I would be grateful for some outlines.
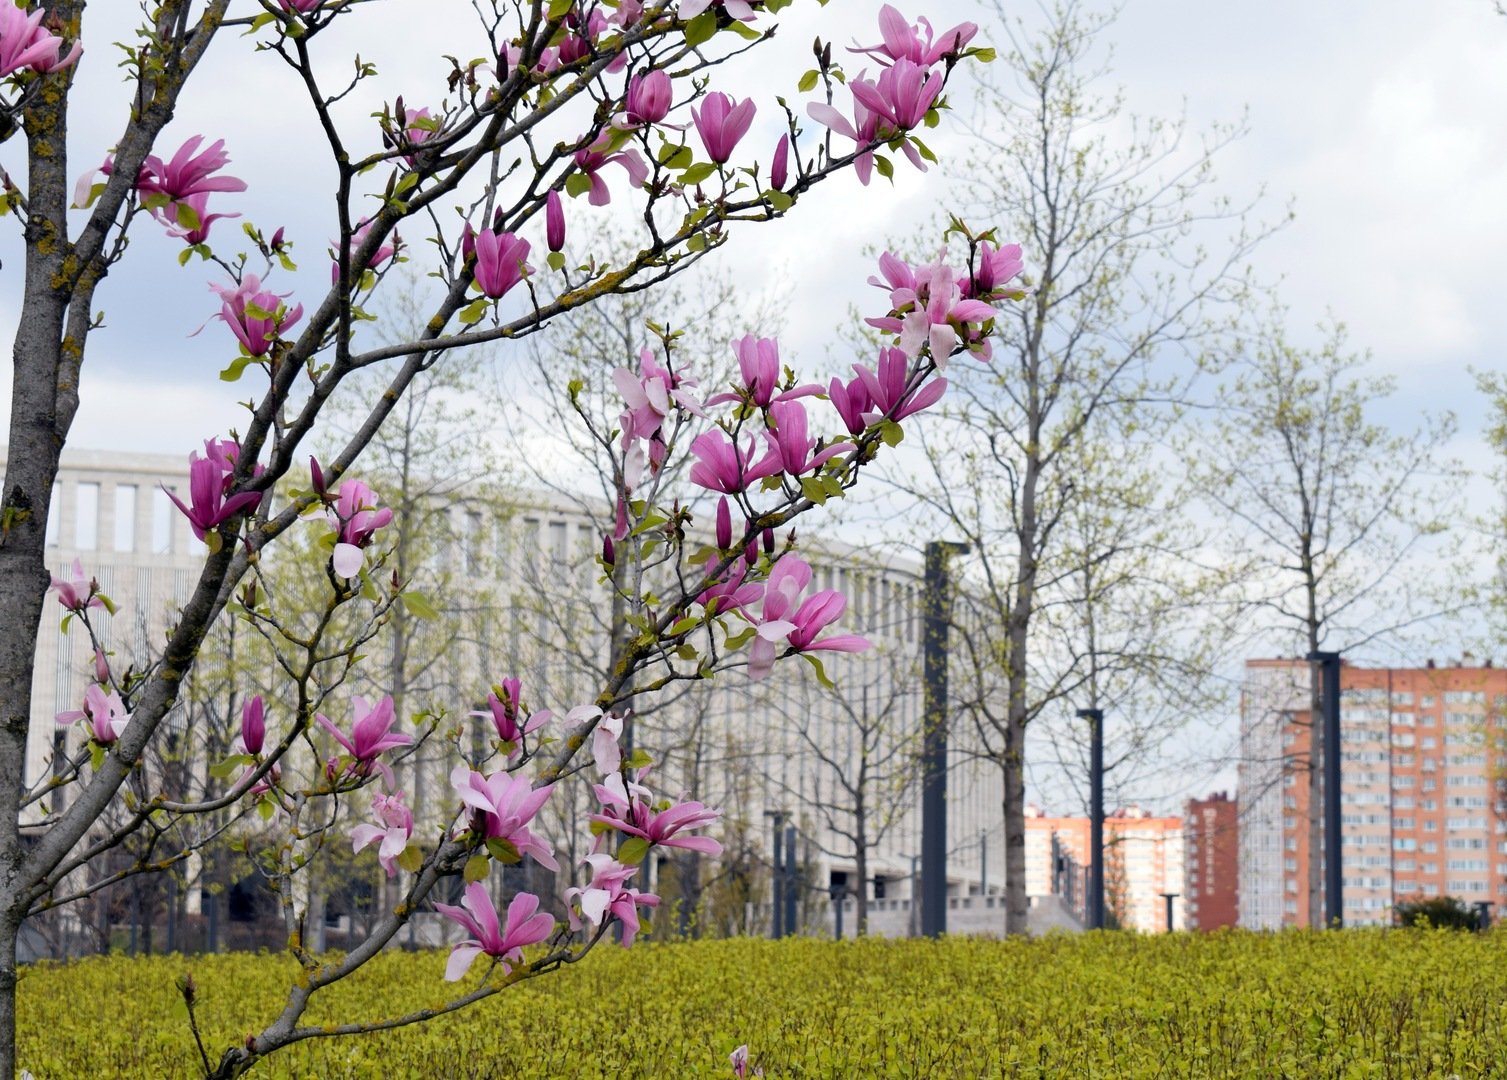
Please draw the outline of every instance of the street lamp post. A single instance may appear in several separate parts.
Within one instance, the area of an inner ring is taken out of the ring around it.
[[[1103,711],[1095,708],[1077,710],[1078,718],[1089,720],[1091,737],[1090,762],[1090,848],[1089,855],[1091,860],[1087,913],[1089,929],[1103,929],[1105,922],[1104,897],[1104,844],[1103,839],[1104,817],[1103,794]]]
[[[1341,806],[1340,683],[1340,653],[1316,651],[1309,654],[1307,659],[1318,664],[1320,671],[1320,698],[1323,728],[1323,746],[1322,750],[1324,831],[1325,905],[1326,926],[1337,929],[1343,927],[1342,827]]]
[[[782,843],[784,812],[765,810],[764,816],[773,819],[772,845],[771,924],[771,936],[776,939],[782,936],[783,891],[782,860]]]
[[[934,540],[925,546],[923,625],[924,728],[921,855],[923,895],[921,933],[937,937],[946,932],[947,890],[947,840],[946,797],[948,697],[947,643],[951,612],[951,591],[949,585],[947,561],[948,554],[965,554],[970,550],[967,544]]]
[[[1164,892],[1160,894],[1165,900],[1165,908],[1166,930],[1169,933],[1173,931],[1173,923],[1174,899],[1182,894],[1174,892]]]

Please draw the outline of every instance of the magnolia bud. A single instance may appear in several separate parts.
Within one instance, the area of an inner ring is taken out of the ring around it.
[[[771,166],[770,177],[771,188],[778,190],[784,190],[788,177],[788,163],[789,137],[787,132],[779,139]]]
[[[718,503],[716,522],[716,542],[719,549],[726,549],[731,546],[732,538],[732,527],[730,507],[727,497],[723,496]]]

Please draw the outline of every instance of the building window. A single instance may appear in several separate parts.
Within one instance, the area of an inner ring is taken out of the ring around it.
[[[135,548],[135,522],[137,498],[137,487],[133,485],[117,485],[114,489],[114,526],[113,549],[119,552],[133,552]]]
[[[77,484],[74,547],[80,550],[93,550],[99,547],[98,529],[99,517],[100,485],[96,483],[87,482]]]

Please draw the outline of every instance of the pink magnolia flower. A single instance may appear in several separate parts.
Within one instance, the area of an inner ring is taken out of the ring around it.
[[[179,201],[194,195],[215,192],[237,192],[246,190],[247,186],[243,180],[232,176],[212,176],[230,162],[224,150],[224,140],[217,140],[200,154],[198,150],[205,137],[196,135],[189,138],[166,164],[157,155],[147,155],[136,187],[144,195],[164,195],[170,201]]]
[[[725,164],[731,157],[738,143],[748,131],[757,108],[751,98],[735,103],[734,99],[722,92],[710,92],[703,97],[699,109],[693,106],[691,111],[697,132],[710,159],[717,164]]]
[[[529,823],[551,794],[553,785],[535,789],[526,776],[499,771],[488,778],[460,763],[451,773],[450,781],[464,804],[476,813],[477,819],[473,826],[488,839],[499,839],[511,844],[520,855],[530,854],[539,864],[557,872],[559,867],[548,844],[529,830]]]
[[[328,521],[336,531],[336,542],[332,558],[333,567],[336,573],[345,578],[353,578],[359,575],[364,565],[364,550],[371,542],[377,531],[391,523],[394,514],[390,508],[379,506],[379,496],[361,480],[348,479],[342,482],[335,505],[326,511]]]
[[[361,221],[353,232],[347,247],[351,262],[351,275],[353,284],[358,283],[366,270],[379,270],[383,264],[394,257],[400,239],[396,231],[391,232],[391,243],[382,243],[372,254],[363,266],[356,265],[355,255],[366,244],[374,224],[373,219],[368,218]],[[338,257],[332,257],[331,284],[338,284],[340,279],[340,265]]]
[[[717,614],[724,614],[741,609],[758,601],[763,594],[764,588],[762,583],[744,581],[752,565],[746,554],[734,561],[728,568],[724,579],[706,587],[697,597],[697,602],[708,607],[715,601]],[[707,566],[709,576],[714,571],[720,560],[715,556],[709,556]]]
[[[81,560],[76,558],[73,563],[71,580],[52,576],[50,588],[56,591],[60,603],[66,610],[79,612],[91,607],[105,607],[104,601],[98,596],[98,586],[96,581],[85,576]]]
[[[1012,289],[1005,287],[1024,271],[1021,245],[1017,244],[995,246],[984,240],[979,245],[976,255],[977,263],[973,273],[963,277],[960,282],[962,296],[973,299],[988,300],[1007,298],[1018,298],[1024,295],[1024,290],[1019,287]]]
[[[964,298],[953,269],[944,262],[945,252],[934,264],[912,268],[888,252],[879,260],[884,281],[871,277],[870,284],[890,289],[891,312],[887,316],[865,319],[870,326],[899,335],[898,344],[908,357],[915,358],[927,347],[940,370],[960,339],[987,360],[990,345],[981,332],[983,325],[996,315],[994,308],[983,300]]]
[[[781,466],[780,454],[765,431],[767,451],[764,457],[755,463],[756,443],[752,439],[742,450],[719,428],[701,433],[691,444],[691,453],[698,460],[691,466],[690,481],[707,489],[731,495],[741,493],[755,481],[779,473]]]
[[[221,312],[211,318],[219,318],[231,329],[247,354],[253,357],[264,357],[284,332],[291,329],[302,317],[303,309],[301,303],[290,309],[284,302],[286,295],[264,289],[258,275],[247,273],[240,283],[229,286],[212,284],[208,287],[223,299]]]
[[[539,728],[552,718],[552,713],[547,709],[531,714],[525,713],[521,701],[521,681],[516,678],[506,678],[487,697],[488,712],[472,712],[472,717],[491,718],[500,741],[505,744],[512,744],[508,754],[510,760],[517,757],[523,749],[523,737]]]
[[[241,213],[208,213],[207,208],[208,192],[201,192],[168,204],[153,214],[168,227],[168,234],[176,239],[181,239],[190,245],[203,244],[207,239],[212,223],[217,220],[241,217]],[[196,223],[189,225],[183,212],[184,207],[190,210]]]
[[[95,651],[94,668],[95,681],[102,685],[108,685],[110,680],[110,670],[104,649],[96,647]]]
[[[881,72],[877,82],[861,77],[852,81],[850,85],[854,98],[878,117],[877,137],[887,139],[911,130],[920,125],[943,88],[944,78],[940,72],[931,71],[907,59],[901,59]],[[924,166],[917,151],[907,143],[906,152],[916,166],[924,171]]]
[[[936,378],[924,383],[920,372],[911,373],[909,360],[904,351],[898,348],[882,348],[876,372],[855,363],[853,367],[870,403],[864,410],[862,418],[867,425],[884,418],[899,421],[936,403],[944,394],[948,384],[944,378]]]
[[[237,740],[239,751],[246,754],[259,755],[264,745],[265,733],[265,707],[261,695],[255,695],[243,705],[241,727]]]
[[[484,886],[478,881],[466,886],[461,907],[436,903],[435,910],[458,923],[471,934],[472,938],[454,945],[446,967],[446,981],[457,981],[464,976],[478,955],[485,954],[500,962],[505,973],[511,973],[512,965],[522,964],[522,947],[546,940],[554,931],[555,919],[547,913],[537,913],[539,898],[531,893],[518,893],[508,907],[505,926],[500,926],[496,910]]]
[[[574,163],[590,180],[589,204],[598,206],[610,204],[611,196],[606,184],[598,173],[607,163],[619,164],[628,174],[631,184],[636,188],[641,187],[648,180],[648,166],[635,148],[611,153],[612,139],[610,134],[604,133],[591,144],[575,152]]]
[[[28,14],[9,0],[0,6],[0,77],[8,76],[24,68],[43,73],[65,69],[77,61],[82,52],[81,43],[75,42],[69,52],[59,59],[62,39],[41,26],[48,12],[39,6]]]
[[[260,502],[261,492],[243,492],[227,497],[226,475],[220,462],[211,458],[202,458],[195,452],[190,455],[190,505],[186,505],[175,493],[164,486],[163,490],[188,520],[196,537],[204,541],[207,533],[239,514],[251,512]]]
[[[591,816],[591,821],[610,830],[646,840],[649,844],[695,851],[715,857],[721,853],[722,845],[712,837],[678,835],[683,831],[700,828],[714,823],[721,817],[721,812],[694,801],[668,804],[657,810],[649,805],[646,795],[635,785],[635,790],[626,790],[620,775],[614,775],[604,784],[594,785],[593,789],[602,805],[602,811]]]
[[[530,248],[529,241],[509,232],[496,233],[484,228],[475,238],[476,261],[473,268],[473,278],[480,291],[490,299],[499,299],[533,270],[525,261]]]
[[[403,792],[390,795],[374,795],[372,809],[376,823],[363,823],[355,827],[351,833],[353,853],[358,853],[370,844],[379,843],[378,860],[389,878],[397,872],[397,860],[406,848],[413,832],[413,818],[411,810],[405,805]]]
[[[660,365],[652,350],[645,348],[640,351],[639,373],[635,375],[630,369],[621,366],[613,371],[613,380],[628,409],[619,418],[625,448],[633,439],[650,438],[658,434],[673,405],[704,418],[706,414],[701,403],[689,389],[697,386],[697,381],[672,372]]]
[[[439,134],[441,119],[434,116],[429,108],[423,107],[416,110],[404,110],[404,129],[403,134],[409,144],[417,148],[430,139]],[[414,155],[404,154],[404,162],[412,168],[414,162]]]
[[[881,62],[907,60],[929,68],[950,53],[960,52],[979,30],[975,23],[963,22],[935,36],[931,24],[923,17],[918,20],[918,25],[910,25],[897,9],[887,4],[880,9],[879,24],[883,42],[874,46],[856,48],[850,51],[868,54]]]
[[[368,776],[373,767],[381,772],[390,791],[394,786],[394,778],[390,767],[378,757],[388,750],[412,744],[412,737],[404,733],[390,731],[396,720],[394,701],[390,696],[385,696],[373,707],[362,695],[354,695],[353,700],[353,719],[349,736],[343,732],[321,712],[314,717],[324,729],[329,732],[354,761],[346,769],[358,776]]]
[[[773,401],[810,396],[821,392],[820,385],[808,384],[779,392],[782,372],[777,339],[756,337],[749,334],[732,343],[738,359],[742,386],[734,392],[720,394],[708,399],[706,404],[711,405],[746,399],[760,408],[767,408]]]
[[[781,400],[769,406],[769,416],[775,426],[772,435],[773,444],[780,456],[782,471],[793,476],[818,469],[832,457],[856,449],[853,443],[839,442],[818,451],[819,440],[808,437],[808,417],[804,406],[799,400]]]
[[[99,685],[91,685],[85,692],[83,709],[58,713],[56,717],[57,723],[67,726],[81,719],[89,720],[92,739],[101,745],[110,745],[118,739],[131,719],[118,692],[113,690],[107,691]]]
[[[670,75],[662,69],[654,69],[630,79],[625,100],[625,120],[630,127],[659,123],[667,116],[673,102],[673,89]]]
[[[594,706],[581,706],[568,713],[573,725],[596,716],[601,716],[592,734],[592,751],[594,764],[600,774],[606,777],[618,772],[622,764],[622,755],[620,740],[623,733],[626,715],[602,714],[600,709]]]
[[[748,673],[751,680],[763,679],[771,670],[781,644],[797,652],[826,650],[845,652],[861,652],[871,647],[867,639],[854,635],[842,635],[817,640],[817,635],[844,612],[847,600],[836,590],[823,590],[801,601],[802,594],[811,581],[812,573],[810,566],[796,556],[788,555],[779,560],[770,574],[765,589],[761,617],[755,622],[756,634],[750,646]]]
[[[862,434],[868,425],[865,414],[872,409],[873,402],[861,378],[856,377],[845,384],[841,379],[833,377],[828,389],[828,398],[837,410],[850,434],[857,435]]]
[[[320,7],[324,0],[279,0],[280,6],[287,12],[297,12],[306,15]]]
[[[580,930],[583,921],[599,927],[605,918],[616,918],[622,927],[621,945],[625,948],[631,946],[641,928],[637,910],[638,906],[655,907],[661,902],[659,896],[627,887],[626,883],[637,871],[637,867],[624,866],[608,853],[595,853],[586,856],[583,862],[591,867],[592,876],[588,886],[568,888],[564,894],[571,930]]]
[[[562,251],[565,240],[566,229],[561,198],[558,191],[550,190],[546,198],[546,239],[549,250],[553,252]]]

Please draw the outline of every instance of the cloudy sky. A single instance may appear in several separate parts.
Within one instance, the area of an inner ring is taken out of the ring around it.
[[[1485,419],[1468,368],[1498,369],[1507,328],[1507,23],[1488,0],[1274,0],[1260,5],[1161,0],[1125,0],[1119,19],[1106,33],[1104,93],[1121,92],[1128,114],[1187,118],[1193,131],[1246,117],[1250,133],[1218,157],[1219,190],[1240,202],[1265,191],[1257,216],[1279,220],[1291,204],[1297,216],[1254,256],[1259,277],[1280,286],[1294,340],[1316,341],[1312,325],[1326,316],[1347,322],[1355,347],[1372,351],[1376,370],[1394,375],[1400,388],[1380,418],[1410,428],[1424,411],[1454,410],[1462,421],[1453,451],[1470,465],[1488,466],[1479,434]],[[235,351],[219,323],[189,336],[216,308],[202,264],[177,267],[178,244],[144,221],[125,265],[99,291],[107,326],[91,337],[73,446],[183,454],[240,422],[236,390],[216,378]],[[860,187],[851,177],[823,186],[782,223],[745,231],[717,257],[750,295],[784,295],[782,345],[786,358],[831,370],[841,365],[840,322],[852,305],[871,306],[869,247],[893,239],[912,241],[949,206],[951,188],[939,171],[923,176],[901,164],[894,183]],[[275,286],[310,304],[326,284],[334,174],[293,78],[272,55],[256,52],[250,39],[223,34],[164,139],[169,152],[191,134],[222,137],[249,192],[215,199],[216,209],[238,209],[267,229],[286,224],[302,269]],[[464,59],[481,54],[467,0],[377,0],[320,43],[323,69],[336,79],[358,54],[382,73],[345,102],[341,117],[359,150],[376,149],[379,135],[368,115],[401,93],[412,106],[443,97],[447,53]],[[792,97],[815,35],[843,44],[877,41],[875,0],[835,0],[823,8],[807,0],[786,11],[777,39],[719,72],[720,85],[757,98],[761,113],[749,144],[772,145],[777,133],[776,92]],[[101,161],[124,123],[126,105],[112,41],[129,39],[136,5],[114,1],[90,5],[69,146],[71,176]],[[0,222],[0,333],[14,333],[22,261],[12,218]],[[980,40],[1005,45],[996,8],[941,0],[929,9],[900,7],[943,26],[967,19],[981,23]],[[965,163],[973,151],[956,126],[928,140],[943,156]],[[1005,7],[1028,33],[1046,20],[1034,0]],[[0,164],[21,176],[18,140],[0,148]],[[234,251],[238,222],[221,222],[215,237]],[[1472,489],[1477,506],[1498,497],[1479,479]],[[973,108],[961,84],[951,96],[958,111]],[[628,199],[621,178],[609,173],[621,209]],[[9,405],[9,379],[0,386],[0,405]]]
[[[1220,186],[1238,200],[1264,188],[1270,218],[1292,203],[1297,218],[1257,254],[1258,271],[1281,284],[1296,333],[1331,312],[1401,385],[1392,419],[1402,425],[1418,409],[1454,409],[1463,419],[1459,451],[1475,457],[1481,417],[1466,367],[1493,367],[1507,327],[1507,305],[1499,301],[1507,265],[1507,136],[1507,24],[1487,0],[1276,2],[1260,5],[1202,4],[1176,0],[1129,0],[1106,38],[1114,53],[1104,89],[1121,88],[1129,112],[1167,116],[1185,110],[1194,128],[1247,115],[1251,134],[1219,156]],[[128,265],[100,291],[108,327],[92,339],[75,445],[180,452],[235,422],[234,396],[215,377],[229,355],[218,324],[193,340],[187,336],[214,309],[202,266],[176,267],[174,242],[141,228]],[[332,177],[289,72],[229,33],[220,40],[168,134],[169,145],[198,132],[223,137],[249,192],[216,201],[269,227],[287,223],[303,270],[278,286],[310,294],[321,283]],[[865,298],[866,244],[916,234],[946,202],[944,183],[901,167],[895,186],[831,183],[788,221],[741,237],[721,255],[753,292],[773,283],[788,290],[784,337],[787,354],[818,362],[832,346],[836,316]],[[469,5],[459,0],[382,0],[348,21],[348,35],[325,42],[328,71],[343,71],[356,50],[382,72],[344,111],[350,131],[382,101],[403,93],[411,104],[440,96],[446,65],[440,55],[477,55]],[[875,40],[872,0],[838,0],[824,8],[802,3],[788,10],[778,38],[727,72],[735,88],[758,95],[764,112],[754,136],[774,137],[773,93],[790,93],[816,34],[844,43]],[[134,4],[95,4],[89,9],[80,90],[70,141],[71,172],[101,160],[125,117],[121,83],[108,42],[129,36]],[[18,301],[19,250],[9,221],[0,224],[0,255],[12,286],[0,292],[0,329],[10,333]],[[934,22],[979,21],[983,39],[1002,39],[995,10],[953,0],[929,9]],[[1028,27],[1044,20],[1033,2],[1006,8]],[[938,150],[966,160],[966,139],[934,139]],[[0,161],[15,172],[20,147],[0,148]],[[235,223],[220,223],[218,235],[233,243]]]

